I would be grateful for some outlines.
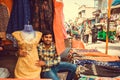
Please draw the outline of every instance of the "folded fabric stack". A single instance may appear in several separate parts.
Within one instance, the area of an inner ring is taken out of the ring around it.
[[[112,77],[114,78],[106,77],[101,77],[88,75],[81,75],[81,79],[80,77],[79,80],[119,80],[120,78],[118,77]]]
[[[71,62],[74,62],[74,64],[77,64],[79,68],[79,74],[81,77],[81,74],[86,75],[90,75],[100,77],[106,77],[111,78],[120,76],[120,60],[118,56],[112,56],[102,53],[99,51],[92,49],[74,49],[75,52],[76,50],[75,54],[72,54],[71,60],[74,60]],[[80,80],[82,80],[81,78]],[[89,80],[88,78],[87,80]]]

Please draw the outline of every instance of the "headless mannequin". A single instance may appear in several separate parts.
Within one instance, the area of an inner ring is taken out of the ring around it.
[[[27,33],[31,32],[34,32],[32,25],[24,25],[24,29],[22,30],[25,32],[29,32]]]
[[[29,40],[34,39],[35,35],[35,31],[33,29],[32,25],[24,25],[24,29],[22,31],[22,35],[24,39],[24,40],[31,41]]]

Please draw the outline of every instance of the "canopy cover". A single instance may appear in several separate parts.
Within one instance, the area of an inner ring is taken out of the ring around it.
[[[113,6],[119,5],[120,4],[120,0],[113,0],[112,5]]]

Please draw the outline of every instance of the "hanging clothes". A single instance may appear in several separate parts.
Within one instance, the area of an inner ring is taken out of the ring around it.
[[[6,32],[8,22],[9,18],[7,7],[6,5],[1,3],[0,6],[0,32]]]
[[[2,2],[0,2],[0,38],[3,38],[1,39],[6,40],[6,34],[7,26],[9,19],[9,12],[7,6]]]
[[[30,5],[29,0],[13,0],[13,5],[10,17],[8,24],[6,33],[9,34],[10,34],[15,31],[20,30],[22,30],[25,24],[29,24],[27,23],[30,22],[31,18],[30,20]]]
[[[64,40],[66,37],[67,33],[64,32],[66,32],[64,26],[64,21],[63,8],[63,4],[62,0],[54,0],[54,15],[53,28],[55,37],[55,41],[57,50],[57,53],[60,54],[65,50],[65,44]]]
[[[44,30],[51,30],[49,31],[53,32],[53,15],[54,9],[53,4],[53,0],[31,0],[31,8],[32,20],[32,24],[35,30],[38,30],[42,32]]]
[[[1,3],[7,6],[9,15],[9,17],[12,9],[13,1],[14,0],[0,0],[0,4]]]

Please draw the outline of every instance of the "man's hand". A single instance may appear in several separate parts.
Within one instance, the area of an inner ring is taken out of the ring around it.
[[[20,49],[17,55],[20,57],[25,57],[29,54],[25,51]]]
[[[44,61],[38,60],[37,60],[35,65],[39,67],[44,66],[46,63]]]

